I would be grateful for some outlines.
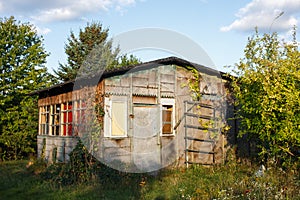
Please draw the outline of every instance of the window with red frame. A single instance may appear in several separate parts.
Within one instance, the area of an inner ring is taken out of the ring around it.
[[[62,104],[62,124],[61,122],[62,130],[62,135],[65,136],[72,136],[73,128],[72,124],[73,120],[72,107],[72,102],[66,102]]]

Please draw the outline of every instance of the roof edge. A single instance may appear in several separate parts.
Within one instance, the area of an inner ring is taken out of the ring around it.
[[[155,67],[161,65],[176,65],[184,67],[189,66],[193,67],[200,72],[210,75],[217,76],[219,75],[222,79],[230,80],[226,75],[226,73],[207,67],[203,65],[194,63],[177,57],[171,56],[172,57],[168,57],[142,63],[134,65],[130,65],[115,69],[111,70],[105,70],[102,75],[103,77],[107,78],[112,76],[119,75],[123,74],[136,67],[142,68],[139,70],[144,70],[144,68]],[[41,93],[50,91],[57,88],[66,86],[66,85],[70,86],[74,86],[75,81],[79,80],[74,79],[69,81],[57,84],[50,87],[38,90],[35,91],[28,94],[29,95],[36,95]],[[96,75],[92,77],[82,78],[83,79],[92,79],[96,77]]]

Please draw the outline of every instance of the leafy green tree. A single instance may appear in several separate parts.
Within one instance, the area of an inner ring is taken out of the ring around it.
[[[291,164],[295,161],[300,159],[300,58],[300,54],[296,37],[296,31],[294,28],[293,42],[280,42],[277,33],[260,35],[257,30],[255,35],[248,39],[248,43],[245,49],[245,57],[237,64],[234,71],[236,77],[233,82],[233,88],[239,109],[237,113],[241,123],[240,135],[246,134],[250,137],[255,139],[259,148],[259,154],[264,161],[268,161],[272,160],[283,165]]]
[[[47,70],[44,65],[48,54],[46,53],[42,44],[42,38],[37,35],[32,25],[25,23],[23,24],[11,17],[0,20],[0,94],[0,156],[5,159],[16,159],[35,151],[38,119],[37,106],[37,97],[27,95],[36,90],[46,86],[50,86],[52,79],[51,75],[47,73]]]
[[[80,29],[78,38],[72,31],[65,48],[65,52],[67,55],[67,64],[60,64],[57,70],[54,71],[55,73],[61,81],[65,81],[74,80],[77,76],[79,71],[79,77],[95,74],[95,72],[101,71],[105,69],[111,69],[126,65],[137,64],[141,62],[133,56],[128,57],[127,55],[118,56],[119,52],[119,48],[113,49],[112,44],[112,40],[108,40],[108,29],[104,29],[100,23],[93,22],[95,23],[88,24],[84,29]]]

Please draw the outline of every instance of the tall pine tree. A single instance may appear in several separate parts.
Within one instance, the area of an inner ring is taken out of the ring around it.
[[[59,69],[54,71],[60,80],[65,81],[72,80],[76,78],[77,73],[80,68],[86,57],[96,45],[102,44],[106,42],[108,35],[108,29],[103,29],[101,23],[92,23],[87,25],[84,29],[80,29],[79,37],[74,36],[76,35],[72,31],[65,48],[65,52],[67,55],[67,64],[59,64]]]
[[[113,49],[112,44],[112,40],[108,40],[108,29],[104,29],[100,23],[93,22],[93,23],[87,25],[84,29],[80,29],[78,38],[72,31],[65,48],[65,52],[67,55],[67,64],[59,64],[58,70],[54,70],[59,80],[64,81],[74,80],[80,72],[79,77],[95,74],[98,71],[105,69],[110,69],[115,68],[126,65],[131,65],[141,63],[136,57],[132,56],[123,55],[119,56],[119,48]]]
[[[2,159],[16,159],[34,151],[36,146],[36,139],[38,122],[37,97],[32,96],[28,96],[29,93],[44,87],[50,86],[51,82],[51,76],[44,65],[48,55],[45,51],[42,42],[42,38],[38,36],[32,25],[16,21],[13,17],[0,19],[0,94],[0,155]]]

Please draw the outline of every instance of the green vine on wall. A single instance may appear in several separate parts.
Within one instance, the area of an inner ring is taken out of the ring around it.
[[[201,91],[200,89],[200,85],[203,78],[201,74],[198,70],[193,67],[189,66],[185,66],[186,69],[191,72],[191,76],[188,80],[186,85],[186,83],[182,85],[183,87],[188,86],[190,93],[191,96],[193,101],[201,101],[202,97]],[[202,127],[207,130],[203,131],[206,132],[210,133],[210,138],[215,139],[218,137],[219,133],[218,128],[215,128],[220,126],[216,121],[216,119],[206,120],[199,118],[198,121],[201,127]],[[222,130],[220,131],[227,131],[229,130],[229,126],[222,124]],[[197,104],[196,109],[197,109],[196,114],[201,115],[201,110],[200,112],[201,106]]]
[[[202,96],[200,90],[200,83],[202,79],[202,77],[199,71],[193,67],[189,66],[186,66],[187,69],[192,73],[192,77],[188,79],[188,86],[191,93],[191,98],[192,96],[193,101],[200,101]]]

